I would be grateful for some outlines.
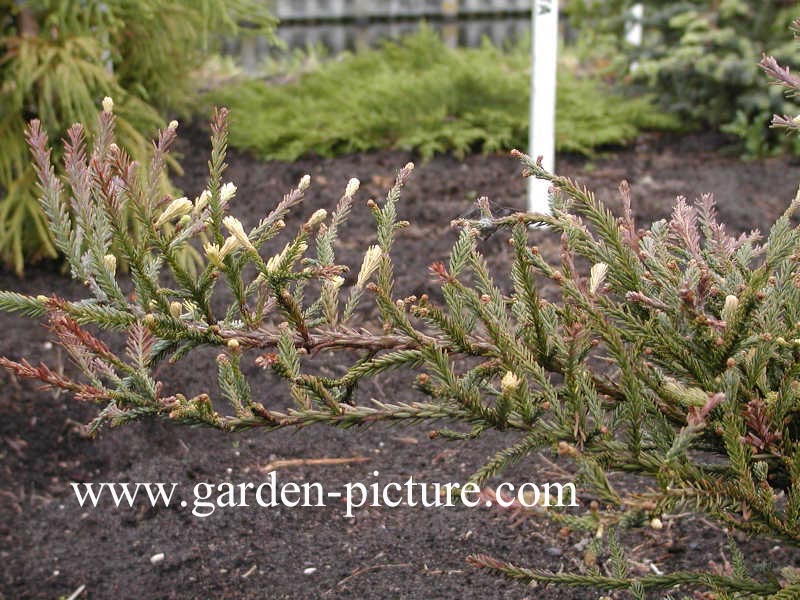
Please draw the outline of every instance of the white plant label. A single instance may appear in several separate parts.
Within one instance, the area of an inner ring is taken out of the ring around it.
[[[556,97],[556,78],[558,39],[558,0],[534,0],[532,14],[532,69],[529,141],[529,154],[535,158],[541,155],[543,167],[549,171],[553,171],[555,164],[555,119]],[[549,214],[550,208],[548,193],[549,185],[546,181],[530,178],[528,193],[528,211]]]

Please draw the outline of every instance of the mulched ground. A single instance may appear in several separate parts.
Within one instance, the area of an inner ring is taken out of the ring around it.
[[[319,428],[293,433],[227,435],[151,422],[103,432],[97,440],[84,439],[77,424],[88,421],[96,409],[13,381],[3,372],[0,386],[0,599],[67,597],[84,585],[80,598],[513,598],[598,599],[600,592],[530,588],[480,572],[465,563],[466,554],[481,552],[537,568],[575,570],[585,569],[588,533],[566,530],[535,516],[517,522],[508,511],[489,509],[368,508],[346,520],[342,506],[297,509],[221,508],[201,520],[182,508],[80,509],[69,482],[178,482],[177,500],[193,501],[192,486],[199,481],[262,482],[269,463],[278,460],[365,457],[369,462],[334,465],[298,464],[277,469],[280,481],[320,481],[328,491],[349,482],[404,481],[411,475],[420,482],[461,481],[508,440],[494,433],[468,444],[428,440],[427,427],[369,429],[345,432]],[[800,169],[789,159],[742,162],[728,152],[725,138],[707,134],[684,137],[646,135],[633,147],[590,162],[569,156],[559,158],[559,172],[577,177],[614,206],[618,181],[627,177],[633,188],[637,215],[642,225],[668,215],[675,196],[714,191],[722,217],[733,230],[766,229],[795,195]],[[413,224],[399,238],[396,254],[397,289],[411,295],[436,290],[426,273],[429,263],[444,259],[455,237],[448,222],[469,209],[476,196],[485,194],[500,204],[523,208],[526,189],[517,162],[505,156],[471,156],[462,162],[446,156],[418,166],[404,194],[400,213]],[[233,152],[227,177],[239,186],[234,212],[252,224],[307,171],[315,183],[304,208],[288,224],[289,231],[319,207],[332,209],[350,176],[362,179],[359,203],[343,236],[338,259],[357,268],[363,251],[374,239],[372,218],[364,202],[385,192],[396,170],[415,157],[403,152],[380,152],[319,161],[307,159],[293,164],[263,163]],[[725,569],[726,534],[697,515],[671,519],[660,533],[646,528],[626,535],[633,572],[709,567]],[[47,330],[35,323],[0,314],[0,354],[63,364],[64,358],[48,342]],[[24,280],[0,272],[0,288],[77,297],[83,291],[50,264],[29,269]],[[213,386],[213,353],[202,353],[158,375],[170,385],[192,394]],[[207,144],[202,128],[184,131],[185,175],[177,181],[192,198],[204,185]],[[749,563],[755,571],[800,560],[778,542],[741,540]],[[362,387],[358,397],[400,402],[416,399],[404,377],[395,375]],[[504,477],[512,482],[545,482],[560,475],[550,456],[521,464]],[[256,395],[278,405],[285,404],[285,391],[254,368]],[[491,265],[501,269],[510,262],[502,240],[492,238],[483,245]],[[550,249],[558,246],[551,233],[536,231],[537,244]],[[154,566],[149,559],[160,552],[165,559]],[[335,363],[323,361],[322,368],[336,369]]]

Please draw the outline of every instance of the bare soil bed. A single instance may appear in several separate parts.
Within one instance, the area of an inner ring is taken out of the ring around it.
[[[105,431],[95,440],[83,438],[79,424],[88,421],[97,409],[14,381],[2,372],[0,387],[0,599],[67,597],[84,585],[80,598],[506,598],[587,599],[603,595],[596,591],[531,588],[483,573],[464,563],[468,553],[485,553],[524,565],[553,570],[585,568],[588,533],[565,530],[536,515],[517,521],[511,513],[494,508],[363,508],[348,520],[341,505],[305,508],[221,508],[205,519],[191,516],[192,488],[198,482],[262,482],[275,460],[296,461],[276,469],[280,481],[318,481],[329,491],[350,482],[403,482],[411,475],[418,482],[460,482],[508,440],[494,433],[467,444],[428,439],[429,426],[342,431],[320,428],[270,434],[259,432],[231,435],[152,422]],[[730,153],[724,138],[707,134],[682,137],[647,135],[634,146],[589,162],[570,156],[559,157],[559,172],[575,177],[615,207],[617,186],[623,177],[632,184],[637,216],[642,227],[669,214],[675,196],[715,192],[722,217],[732,230],[766,229],[795,195],[800,169],[790,158],[743,162]],[[446,156],[419,165],[404,193],[400,215],[411,222],[396,245],[397,289],[409,295],[436,290],[426,271],[431,262],[445,259],[455,236],[448,222],[468,210],[480,194],[501,204],[523,209],[526,191],[518,163],[507,156],[471,156],[462,162]],[[402,152],[379,152],[325,160],[304,160],[292,164],[260,162],[233,152],[227,177],[239,186],[234,212],[252,224],[308,171],[314,184],[303,209],[287,224],[289,231],[319,207],[332,209],[350,176],[363,180],[356,210],[342,237],[338,260],[357,269],[363,250],[374,241],[373,221],[365,202],[386,192],[397,169],[416,157]],[[688,568],[725,568],[726,534],[695,514],[669,520],[662,531],[643,529],[627,533],[632,571],[671,571]],[[80,508],[69,482],[179,482],[171,507]],[[0,314],[0,355],[41,359],[55,366],[64,361],[39,323]],[[82,287],[61,274],[56,263],[30,268],[22,280],[0,271],[0,289],[78,297]],[[164,369],[158,376],[187,394],[214,389],[213,351]],[[208,144],[205,129],[194,127],[182,132],[185,174],[177,181],[191,198],[204,186]],[[740,542],[753,571],[800,561],[800,554],[777,542],[741,538]],[[357,391],[359,400],[413,401],[416,397],[407,375],[384,376]],[[548,458],[521,464],[503,478],[513,482],[553,480],[561,475]],[[254,392],[267,404],[286,405],[286,390],[253,365]],[[501,269],[510,262],[504,242],[498,235],[483,244],[492,267]],[[366,460],[330,466],[300,460],[356,457]],[[539,230],[531,233],[543,247],[558,247],[554,235]],[[335,359],[323,358],[322,368],[336,369]],[[150,558],[161,552],[165,559],[153,565]]]

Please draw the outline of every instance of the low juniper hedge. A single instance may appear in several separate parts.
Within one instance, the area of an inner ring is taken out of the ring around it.
[[[384,422],[448,422],[436,435],[468,441],[491,429],[505,432],[508,445],[470,477],[478,486],[512,464],[548,448],[575,463],[581,488],[605,505],[582,516],[550,509],[548,516],[569,526],[593,531],[606,542],[606,571],[594,566],[581,573],[539,571],[490,556],[469,556],[471,564],[524,581],[625,591],[641,599],[654,590],[707,590],[722,598],[754,596],[798,598],[800,575],[788,565],[758,579],[747,572],[743,556],[733,546],[731,575],[701,570],[634,576],[613,531],[639,523],[660,530],[664,516],[688,506],[730,529],[800,545],[800,231],[790,220],[800,205],[800,193],[767,234],[730,235],[717,219],[711,195],[692,205],[679,198],[671,217],[641,231],[635,225],[628,186],[620,186],[625,208],[619,218],[572,180],[549,173],[533,158],[514,151],[528,175],[551,182],[552,214],[494,215],[487,200],[480,200],[477,218],[454,221],[460,232],[447,263],[432,264],[430,272],[440,283],[442,301],[404,295],[394,286],[393,244],[400,228],[401,192],[414,167],[403,166],[383,202],[366,202],[376,221],[377,244],[365,249],[355,284],[347,289],[334,251],[358,193],[358,180],[351,180],[332,215],[321,209],[290,233],[283,219],[302,201],[312,183],[307,175],[249,232],[234,215],[236,187],[224,181],[228,113],[218,109],[212,120],[212,147],[207,188],[196,200],[164,198],[157,185],[178,130],[175,121],[159,133],[150,165],[139,165],[114,143],[115,115],[107,101],[91,144],[81,124],[71,127],[64,146],[64,178],[56,177],[42,124],[31,121],[27,134],[52,235],[76,279],[86,282],[87,298],[78,301],[0,291],[0,309],[45,320],[82,375],[73,377],[21,357],[0,359],[0,364],[17,377],[34,379],[101,407],[89,431],[153,417],[232,432],[260,428],[267,431],[318,424],[345,428]],[[219,348],[217,385],[194,397],[166,394],[154,373],[162,361],[179,364],[202,347]],[[413,371],[420,401],[405,404],[370,401],[354,392],[357,382],[401,367]],[[512,248],[508,293],[501,289],[478,248],[477,239],[496,230],[507,236]],[[243,366],[255,363],[286,381],[289,394],[254,399]],[[561,235],[561,259],[549,262],[530,242],[530,226],[547,227],[536,235]],[[329,378],[312,372],[315,355],[335,352],[344,374]],[[186,245],[194,245],[205,257],[197,275],[185,271],[176,257]],[[800,79],[769,58],[762,66],[787,87],[800,90]],[[617,471],[640,474],[638,488],[617,490],[608,477]],[[364,302],[376,303],[381,322],[364,321],[358,308]],[[122,334],[128,339],[124,352],[114,352],[104,337]],[[264,242],[285,235],[283,250],[269,255]],[[544,283],[560,288],[560,299],[551,302],[541,293]],[[124,290],[116,266],[124,261],[129,268]],[[798,122],[784,115],[775,124],[797,129]],[[141,226],[127,227],[130,211]],[[225,311],[215,309],[228,297]]]

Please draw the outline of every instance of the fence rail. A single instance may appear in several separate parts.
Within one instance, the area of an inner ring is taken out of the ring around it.
[[[374,46],[382,40],[401,37],[418,29],[420,23],[410,20],[371,22],[363,25],[341,22],[328,22],[305,25],[301,23],[282,24],[277,31],[278,37],[291,49],[320,45],[333,54],[347,50],[352,51]],[[479,45],[484,37],[498,45],[523,39],[530,31],[529,19],[508,17],[499,19],[478,18],[448,22],[431,23],[433,27],[439,31],[445,43],[450,47]],[[227,40],[224,46],[224,53],[237,59],[246,71],[257,74],[259,64],[266,58],[275,55],[275,48],[266,39],[257,37],[245,37]]]
[[[439,17],[448,18],[525,13],[531,11],[531,0],[384,0],[380,1],[368,0],[273,0],[275,13],[283,22],[346,20],[417,19],[423,17]]]

